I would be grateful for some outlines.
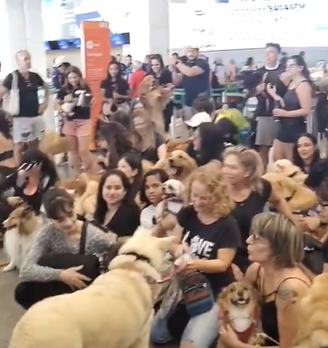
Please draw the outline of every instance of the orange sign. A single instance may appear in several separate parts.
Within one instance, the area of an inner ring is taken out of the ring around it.
[[[81,39],[82,71],[85,79],[91,88],[93,96],[93,104],[91,112],[92,125],[91,138],[91,143],[90,145],[91,149],[95,149],[95,141],[97,117],[101,109],[102,99],[100,91],[100,84],[103,79],[105,79],[108,65],[111,59],[110,35],[108,22],[98,21],[85,21],[80,24],[81,34]]]

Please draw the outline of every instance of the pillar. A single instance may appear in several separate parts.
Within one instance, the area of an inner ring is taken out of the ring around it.
[[[167,59],[169,52],[169,0],[140,0],[136,1],[131,1],[130,14],[129,13],[130,21],[130,52],[133,58],[139,60],[143,61],[145,55],[158,53],[162,55],[165,61]]]
[[[3,77],[17,68],[16,66],[15,55],[17,51],[24,49],[28,50],[32,57],[32,70],[40,74],[46,80],[46,55],[44,43],[42,12],[42,0],[0,0],[0,58],[2,67],[0,76]]]

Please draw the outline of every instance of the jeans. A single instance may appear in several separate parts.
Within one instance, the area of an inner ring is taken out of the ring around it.
[[[197,316],[190,318],[182,336],[182,341],[186,341],[191,342],[194,348],[209,348],[218,335],[219,331],[218,320],[218,306],[215,304],[211,310],[207,312]],[[153,344],[164,344],[169,342],[173,340],[173,338],[168,330],[167,325],[166,318],[162,318],[158,313],[154,318],[151,329],[150,337]]]

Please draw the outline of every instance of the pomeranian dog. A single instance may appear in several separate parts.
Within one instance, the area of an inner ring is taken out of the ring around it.
[[[260,334],[260,313],[257,294],[254,288],[248,283],[244,281],[239,281],[231,284],[222,291],[219,295],[217,301],[220,311],[220,325],[227,326],[225,325],[230,325],[242,342],[252,345],[261,345],[264,341]],[[217,348],[225,348],[223,343],[219,338]]]
[[[20,269],[21,266],[35,239],[40,223],[32,208],[28,206],[23,205],[16,208],[3,223],[3,226],[6,230],[4,236],[4,248],[5,252],[9,258],[9,264],[2,269],[5,273],[16,269]]]

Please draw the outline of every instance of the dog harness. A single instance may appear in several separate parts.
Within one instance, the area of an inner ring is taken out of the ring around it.
[[[252,334],[257,325],[259,316],[259,310],[256,306],[251,316],[252,320],[252,322],[251,324],[245,331],[241,332],[236,331],[234,328],[232,328],[233,330],[236,334],[241,342],[246,343],[248,343],[250,340]],[[218,316],[220,320],[221,319],[224,317],[223,313],[219,310]]]

